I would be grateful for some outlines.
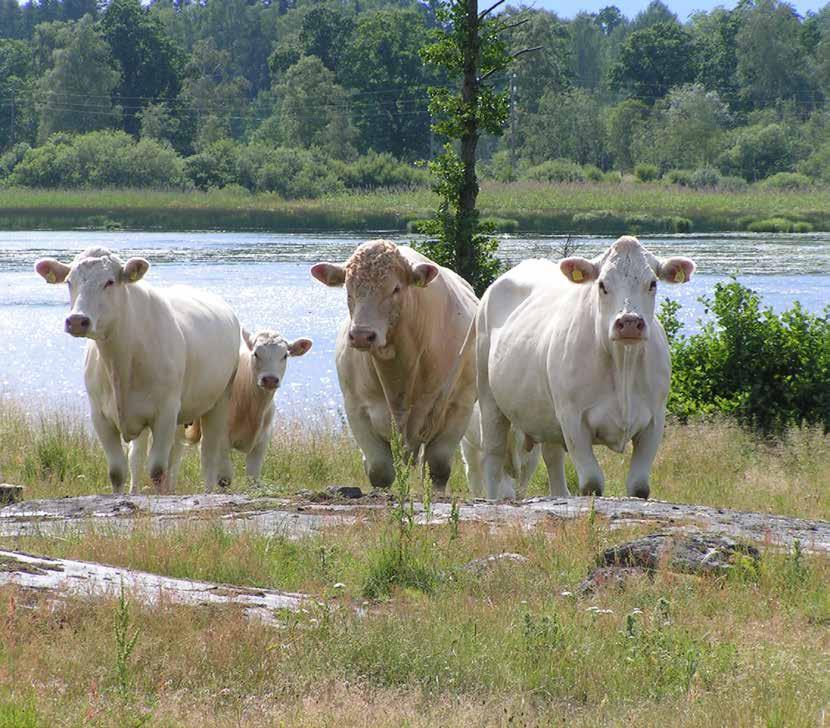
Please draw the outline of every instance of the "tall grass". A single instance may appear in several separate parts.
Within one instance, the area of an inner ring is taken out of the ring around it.
[[[652,470],[652,498],[812,518],[830,519],[830,439],[818,428],[792,428],[781,440],[768,440],[742,429],[728,420],[697,421],[687,425],[669,424]],[[22,407],[0,401],[0,473],[5,481],[26,486],[26,498],[47,498],[107,492],[107,469],[102,449],[82,419],[63,414],[41,415],[24,412]],[[264,465],[261,482],[253,486],[245,481],[243,456],[234,452],[235,476],[232,491],[263,495],[286,496],[305,490],[319,490],[331,485],[354,485],[369,490],[360,454],[347,430],[338,422],[311,426],[289,421],[276,427]],[[606,495],[623,496],[630,451],[621,456],[601,447],[594,448],[606,477]],[[180,493],[201,492],[197,448],[186,448],[178,488]],[[449,485],[450,495],[469,496],[461,462],[457,457]],[[528,496],[547,495],[547,475],[542,464],[529,485]],[[568,462],[565,473],[572,493],[577,491],[575,472]],[[420,496],[420,481],[413,483],[413,495]]]
[[[235,189],[195,192],[147,190],[38,190],[9,188],[0,190],[0,223],[10,228],[113,227],[180,230],[187,229],[362,230],[392,229],[405,230],[408,221],[428,217],[437,204],[437,197],[427,189],[389,189],[370,192],[352,192],[305,200],[285,200],[272,193],[251,194]],[[550,184],[535,182],[484,183],[478,204],[483,215],[517,220],[520,229],[550,232],[599,232],[614,233],[670,229],[673,219],[688,219],[695,232],[745,230],[755,221],[776,218],[811,224],[815,230],[830,230],[830,196],[823,190],[793,192],[753,187],[746,192],[728,193],[654,184]]]

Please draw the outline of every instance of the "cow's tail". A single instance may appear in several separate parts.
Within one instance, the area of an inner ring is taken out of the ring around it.
[[[185,440],[188,444],[193,445],[197,444],[201,439],[201,421],[198,419],[185,427]]]

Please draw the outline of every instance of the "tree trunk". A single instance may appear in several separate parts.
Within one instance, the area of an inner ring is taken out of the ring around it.
[[[466,24],[464,30],[465,39],[463,51],[463,61],[464,71],[462,93],[465,115],[460,155],[463,166],[463,180],[459,195],[458,217],[456,227],[456,256],[457,272],[466,280],[475,280],[476,262],[473,239],[477,225],[476,201],[479,190],[476,174],[476,153],[479,136],[478,115],[480,48],[478,6],[477,0],[466,0]]]

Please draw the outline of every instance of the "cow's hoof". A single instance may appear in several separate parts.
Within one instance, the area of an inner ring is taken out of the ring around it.
[[[120,470],[114,469],[109,471],[109,478],[114,494],[119,494],[123,493],[125,478],[124,474]]]
[[[580,494],[583,496],[597,496],[601,497],[603,494],[603,485],[596,481],[589,481],[580,488]]]
[[[368,477],[373,488],[380,488],[385,489],[391,487],[395,479],[394,467],[377,466],[369,467]]]
[[[645,500],[649,499],[650,489],[648,484],[641,484],[633,487],[630,492],[630,496]]]
[[[231,479],[227,478],[220,478],[218,481],[218,485],[220,489],[224,490],[230,487],[231,485]]]

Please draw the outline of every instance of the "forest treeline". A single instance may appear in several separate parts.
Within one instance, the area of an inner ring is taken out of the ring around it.
[[[312,0],[158,0],[145,6],[138,0],[42,0],[28,3],[0,0],[0,179],[4,184],[43,187],[109,186],[207,188],[235,185],[290,197],[315,196],[350,188],[426,184],[426,172],[413,165],[438,153],[445,141],[432,134],[427,88],[450,85],[448,79],[422,61],[420,51],[441,23],[437,0],[345,0],[337,3]],[[779,0],[741,0],[734,10],[719,8],[680,19],[658,0],[630,19],[613,6],[565,20],[546,10],[510,6],[497,18],[509,49],[539,48],[516,58],[509,70],[486,80],[510,94],[511,118],[503,136],[482,140],[483,175],[502,181],[525,179],[548,181],[618,180],[623,173],[645,181],[660,178],[679,185],[736,191],[755,181],[786,190],[830,183],[830,4],[804,17]]]

